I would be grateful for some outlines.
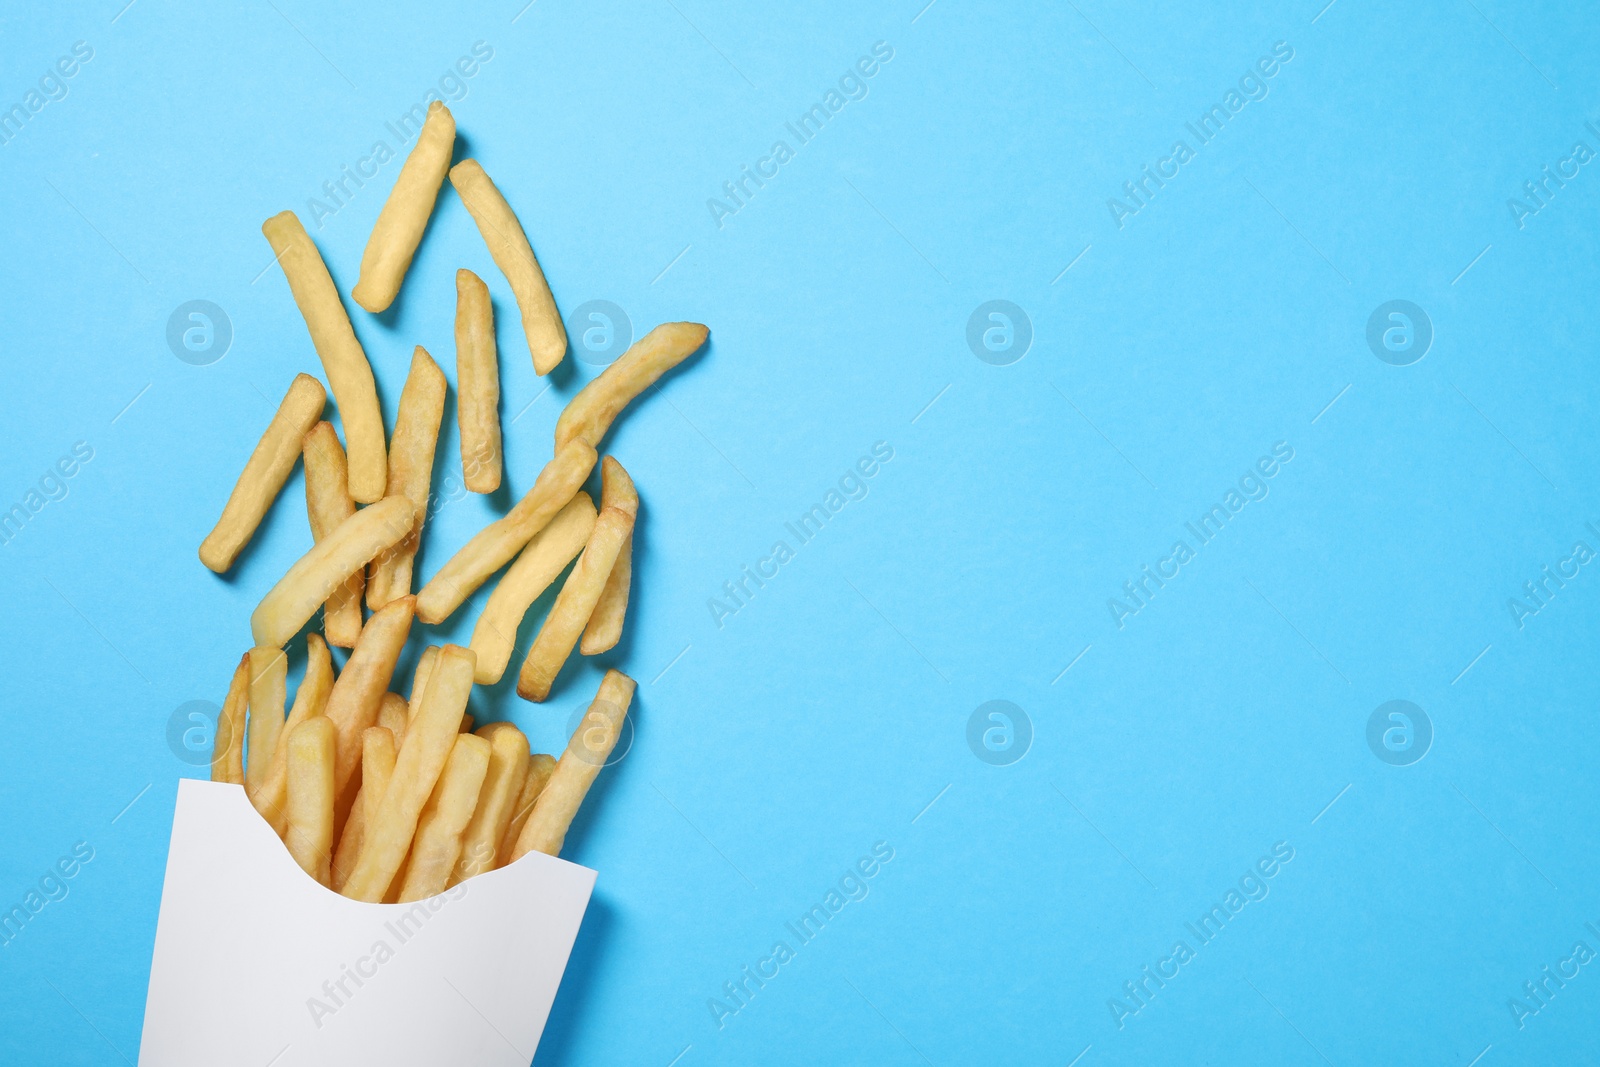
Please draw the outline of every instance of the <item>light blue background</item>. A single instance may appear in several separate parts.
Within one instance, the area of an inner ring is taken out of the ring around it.
[[[195,772],[167,748],[167,718],[186,700],[220,701],[257,598],[309,544],[298,472],[238,568],[219,580],[194,553],[293,372],[321,370],[258,226],[354,162],[478,40],[495,51],[452,105],[464,140],[520,212],[562,308],[611,299],[643,330],[669,318],[710,323],[711,348],[630,412],[609,441],[645,497],[628,639],[607,661],[639,678],[634,749],[603,777],[568,846],[601,880],[536,1062],[543,1064],[1014,1063],[1533,1064],[1594,1057],[1600,965],[1590,964],[1520,1030],[1506,1002],[1600,924],[1595,837],[1600,578],[1588,566],[1519,630],[1506,602],[1600,523],[1595,338],[1600,174],[1592,162],[1519,230],[1506,203],[1600,120],[1600,17],[1580,6],[1463,0],[1195,4],[1097,0],[1015,6],[948,0],[758,8],[706,0],[346,6],[275,0],[230,7],[166,0],[112,1],[0,18],[0,104],[10,106],[78,39],[95,55],[0,153],[5,432],[0,509],[17,501],[78,440],[95,456],[0,554],[5,742],[0,748],[0,903],[9,908],[77,840],[96,857],[0,956],[0,1059],[100,1066],[135,1060],[176,779]],[[431,520],[422,576],[532,483],[561,405],[596,369],[573,359],[548,392],[532,372],[506,288],[458,200],[447,191],[394,313],[355,316],[391,419],[412,344],[425,343],[453,377],[453,269],[478,269],[499,306],[509,489],[494,500],[454,500]],[[1106,604],[1279,440],[1295,459],[1120,631]],[[895,457],[748,605],[716,627],[706,604],[879,440]],[[1107,1005],[1279,841],[1296,850],[1269,888],[1119,1030]],[[1146,208],[1117,228],[1106,205],[1279,40],[1295,55]],[[841,113],[720,229],[705,205],[880,40],[895,54]],[[880,840],[896,858],[720,1030],[707,1005]],[[599,676],[586,661],[538,708],[501,686],[473,698],[478,718],[511,717],[550,751]],[[312,233],[346,292],[397,162]],[[199,297],[225,307],[236,335],[224,360],[201,368],[175,359],[163,336],[172,309]],[[1395,297],[1426,308],[1436,339],[1420,363],[1394,368],[1367,349],[1368,314]],[[1368,714],[1396,697],[1424,707],[1436,737],[1421,763],[1391,767],[1366,746]],[[967,316],[992,298],[1023,306],[1036,334],[1020,363],[992,367],[966,347]],[[989,699],[1013,700],[1033,722],[1032,750],[999,768],[968,750],[967,718]],[[431,638],[463,641],[487,590]],[[436,479],[458,468],[452,409]]]

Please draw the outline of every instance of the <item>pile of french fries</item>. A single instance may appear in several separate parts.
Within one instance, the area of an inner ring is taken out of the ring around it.
[[[250,619],[254,645],[238,663],[217,723],[212,778],[240,785],[304,871],[330,889],[367,903],[417,901],[534,851],[558,856],[576,811],[617,743],[636,683],[611,669],[559,760],[531,752],[527,737],[508,721],[474,727],[466,709],[473,686],[498,683],[511,660],[518,627],[532,604],[576,560],[519,669],[517,693],[542,703],[576,646],[587,656],[609,651],[621,636],[629,595],[637,490],[621,463],[597,451],[618,414],[638,395],[705,344],[707,327],[685,322],[658,325],[574,396],[557,422],[553,455],[522,500],[472,538],[415,594],[411,590],[448,384],[424,347],[415,348],[392,430],[383,424],[373,371],[322,257],[294,213],[285,211],[263,224],[331,386],[346,440],[322,417],[327,397],[316,377],[297,374],[198,553],[205,566],[221,574],[231,567],[303,456],[311,547],[263,598]],[[548,285],[518,218],[480,165],[470,158],[451,167],[456,125],[448,108],[436,101],[368,240],[352,298],[370,313],[388,309],[400,289],[447,175],[515,297],[535,370],[547,375],[566,355],[567,337]],[[463,480],[471,492],[493,493],[503,478],[497,352],[488,287],[464,268],[457,273],[456,368]],[[424,648],[405,696],[389,690],[414,623],[439,624],[504,567],[467,646],[435,645]],[[286,718],[288,646],[321,608],[323,632],[307,631],[305,674]],[[599,506],[582,487],[598,465],[601,477]],[[337,674],[329,645],[351,650]]]

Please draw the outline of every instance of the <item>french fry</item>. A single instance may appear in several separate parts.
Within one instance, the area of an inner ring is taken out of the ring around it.
[[[634,532],[631,528],[619,551],[598,602],[585,628],[579,650],[585,655],[595,655],[608,651],[616,645],[620,639],[630,594],[632,549]]]
[[[404,597],[390,603],[371,616],[328,698],[325,714],[336,728],[338,739],[335,774],[337,809],[341,817],[348,809],[347,798],[353,796],[352,780],[361,764],[363,732],[376,723],[381,705],[413,622],[414,598]]]
[[[474,722],[473,717],[469,714],[463,714],[461,725],[458,732],[469,733],[473,731]]]
[[[252,537],[273,501],[287,480],[299,455],[301,438],[321,416],[326,400],[325,390],[317,379],[303,373],[297,374],[279,407],[252,453],[230,495],[218,522],[200,545],[199,556],[205,566],[217,573],[226,572]]]
[[[243,752],[245,740],[246,712],[249,697],[250,657],[248,651],[241,659],[232,677],[228,691],[219,713],[214,734],[214,753],[211,768],[211,777],[214,781],[243,785],[245,781],[243,769]]]
[[[346,455],[330,422],[320,421],[305,436],[303,445],[304,455],[307,514],[314,542],[320,541],[356,512],[355,504],[349,493]],[[324,604],[324,630],[328,643],[340,647],[351,648],[359,636],[363,621],[361,602],[365,586],[365,571],[358,568]]]
[[[387,309],[396,297],[424,232],[450,164],[456,130],[452,113],[437,99],[428,108],[426,120],[377,219],[363,254],[359,279],[351,295],[368,312],[379,313]]]
[[[495,262],[507,279],[517,303],[536,372],[540,375],[548,374],[562,360],[567,348],[566,333],[548,284],[519,221],[501,193],[476,160],[467,158],[450,169],[450,179],[475,222]]]
[[[404,733],[409,720],[409,705],[406,699],[393,692],[386,692],[381,699],[377,721],[378,726],[390,730],[396,747],[403,743]]]
[[[372,563],[366,589],[368,607],[375,610],[411,592],[412,570],[426,513],[435,452],[447,389],[445,377],[426,350],[420,345],[415,348],[409,374],[402,392],[394,430],[389,446],[388,495],[409,498],[414,508],[414,523],[410,532],[396,544],[380,553]]]
[[[331,889],[340,890],[353,870],[359,855],[366,824],[373,819],[393,771],[398,745],[392,732],[381,726],[367,728],[362,735],[361,765],[362,771],[361,785],[342,831],[333,857]]]
[[[338,408],[348,444],[350,493],[358,503],[375,503],[384,496],[387,471],[383,422],[371,366],[355,333],[322,257],[293,211],[284,211],[266,221],[261,227],[282,268],[322,364]]]
[[[445,644],[440,653],[396,761],[395,768],[374,822],[365,827],[364,842],[356,866],[344,888],[345,896],[372,903],[382,902],[412,843],[421,811],[433,790],[459,734],[459,726],[473,683],[474,656],[468,649]]]
[[[250,619],[255,645],[282,647],[347,579],[382,551],[403,539],[414,523],[413,506],[407,497],[389,497],[355,513],[296,562],[260,603]]]
[[[639,501],[630,478],[620,464],[608,455],[603,466],[602,508],[586,545],[538,633],[520,671],[517,688],[519,696],[538,703],[547,699],[553,682],[572,651],[596,607],[624,542],[632,532]]]
[[[287,720],[283,727],[267,778],[250,798],[255,807],[267,819],[281,839],[286,833],[287,747],[281,740],[301,723],[312,717],[323,714],[335,677],[330,653],[323,637],[311,632],[307,637],[307,661],[305,671]]]
[[[556,422],[555,438],[557,450],[574,439],[584,439],[597,448],[621,410],[670,369],[685,360],[704,344],[710,331],[702,324],[686,322],[660,324],[637,341],[618,359],[587,384],[568,404]]]
[[[547,783],[557,764],[557,760],[549,754],[539,753],[530,757],[527,773],[511,817],[496,853],[496,868],[503,867],[508,863],[522,829],[534,808],[538,797]]]
[[[422,589],[418,597],[418,616],[427,624],[441,623],[490,576],[508,562],[571,501],[598,459],[596,451],[584,441],[575,441],[556,452],[525,496],[504,516],[483,529],[447,562]]]
[[[502,476],[501,430],[499,420],[499,381],[492,306],[486,285],[472,271],[462,268],[457,271],[457,308],[455,322],[455,338],[457,353],[457,405],[464,484],[469,491],[482,494],[494,492],[499,487]]]
[[[559,856],[568,829],[590,787],[609,757],[618,739],[636,684],[631,678],[612,669],[604,677],[594,700],[577,728],[544,789],[540,792],[533,811],[521,831],[510,858],[511,862],[532,851]]]
[[[408,721],[414,718],[420,701],[426,690],[427,682],[439,654],[439,646],[430,645],[424,649],[414,670],[408,701]]]
[[[333,839],[333,773],[336,730],[325,716],[316,716],[298,725],[286,737],[288,777],[286,844],[291,855],[304,871],[323,885],[329,885]]]
[[[445,889],[462,853],[464,832],[475,810],[491,759],[491,743],[472,734],[459,734],[426,807],[420,815],[404,877],[396,902],[407,903],[435,895]]]
[[[495,685],[503,675],[514,647],[518,628],[529,607],[583,548],[589,537],[596,519],[596,511],[588,494],[580,491],[545,528],[535,535],[497,584],[475,625],[470,645],[477,655],[476,682],[481,685]]]
[[[281,648],[252,648],[248,654],[250,661],[248,736],[248,759],[245,780],[247,794],[254,795],[269,776],[284,721],[288,660]]]
[[[498,850],[511,820],[515,804],[527,778],[527,769],[531,759],[527,737],[511,723],[490,723],[476,732],[490,744],[488,768],[476,806],[462,835],[459,859],[444,889],[498,866]]]

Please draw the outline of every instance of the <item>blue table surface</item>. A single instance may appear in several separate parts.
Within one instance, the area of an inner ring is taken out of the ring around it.
[[[258,598],[310,544],[298,470],[238,567],[218,578],[194,554],[293,373],[322,371],[259,224],[285,207],[299,212],[345,292],[404,153],[402,116],[434,94],[521,216],[565,314],[609,300],[616,332],[683,318],[711,325],[711,346],[626,413],[608,443],[644,496],[628,635],[614,653],[568,667],[547,706],[520,702],[508,682],[473,695],[475,716],[511,719],[551,752],[608,665],[639,679],[631,749],[603,775],[567,846],[601,875],[536,1064],[1544,1064],[1593,1057],[1600,984],[1596,638],[1600,620],[1596,226],[1600,218],[1600,11],[1510,0],[976,3],[738,5],[706,0],[360,5],[113,0],[0,15],[0,166],[6,445],[0,457],[0,648],[5,668],[0,908],[28,911],[0,952],[0,1060],[110,1065],[136,1059],[176,781],[205,772],[181,740],[190,702],[219,703]],[[562,370],[535,377],[507,288],[457,197],[446,190],[394,310],[353,314],[391,421],[413,345],[426,344],[454,381],[454,268],[486,278],[499,312],[507,486],[487,500],[461,491],[454,403],[444,420],[421,578],[532,484],[563,403],[600,369],[608,320],[584,316]],[[212,332],[169,343],[169,319],[191,300],[210,301]],[[488,587],[427,639],[465,642]]]

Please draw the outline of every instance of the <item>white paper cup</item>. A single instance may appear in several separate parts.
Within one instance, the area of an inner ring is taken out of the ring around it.
[[[319,885],[301,870],[237,785],[183,779],[178,795],[155,943],[139,1060],[140,1067],[216,1067],[221,1064],[281,1067],[346,1067],[361,1064],[473,1067],[525,1067],[533,1057],[591,893],[596,872],[537,852],[414,905],[381,905],[353,902]]]

